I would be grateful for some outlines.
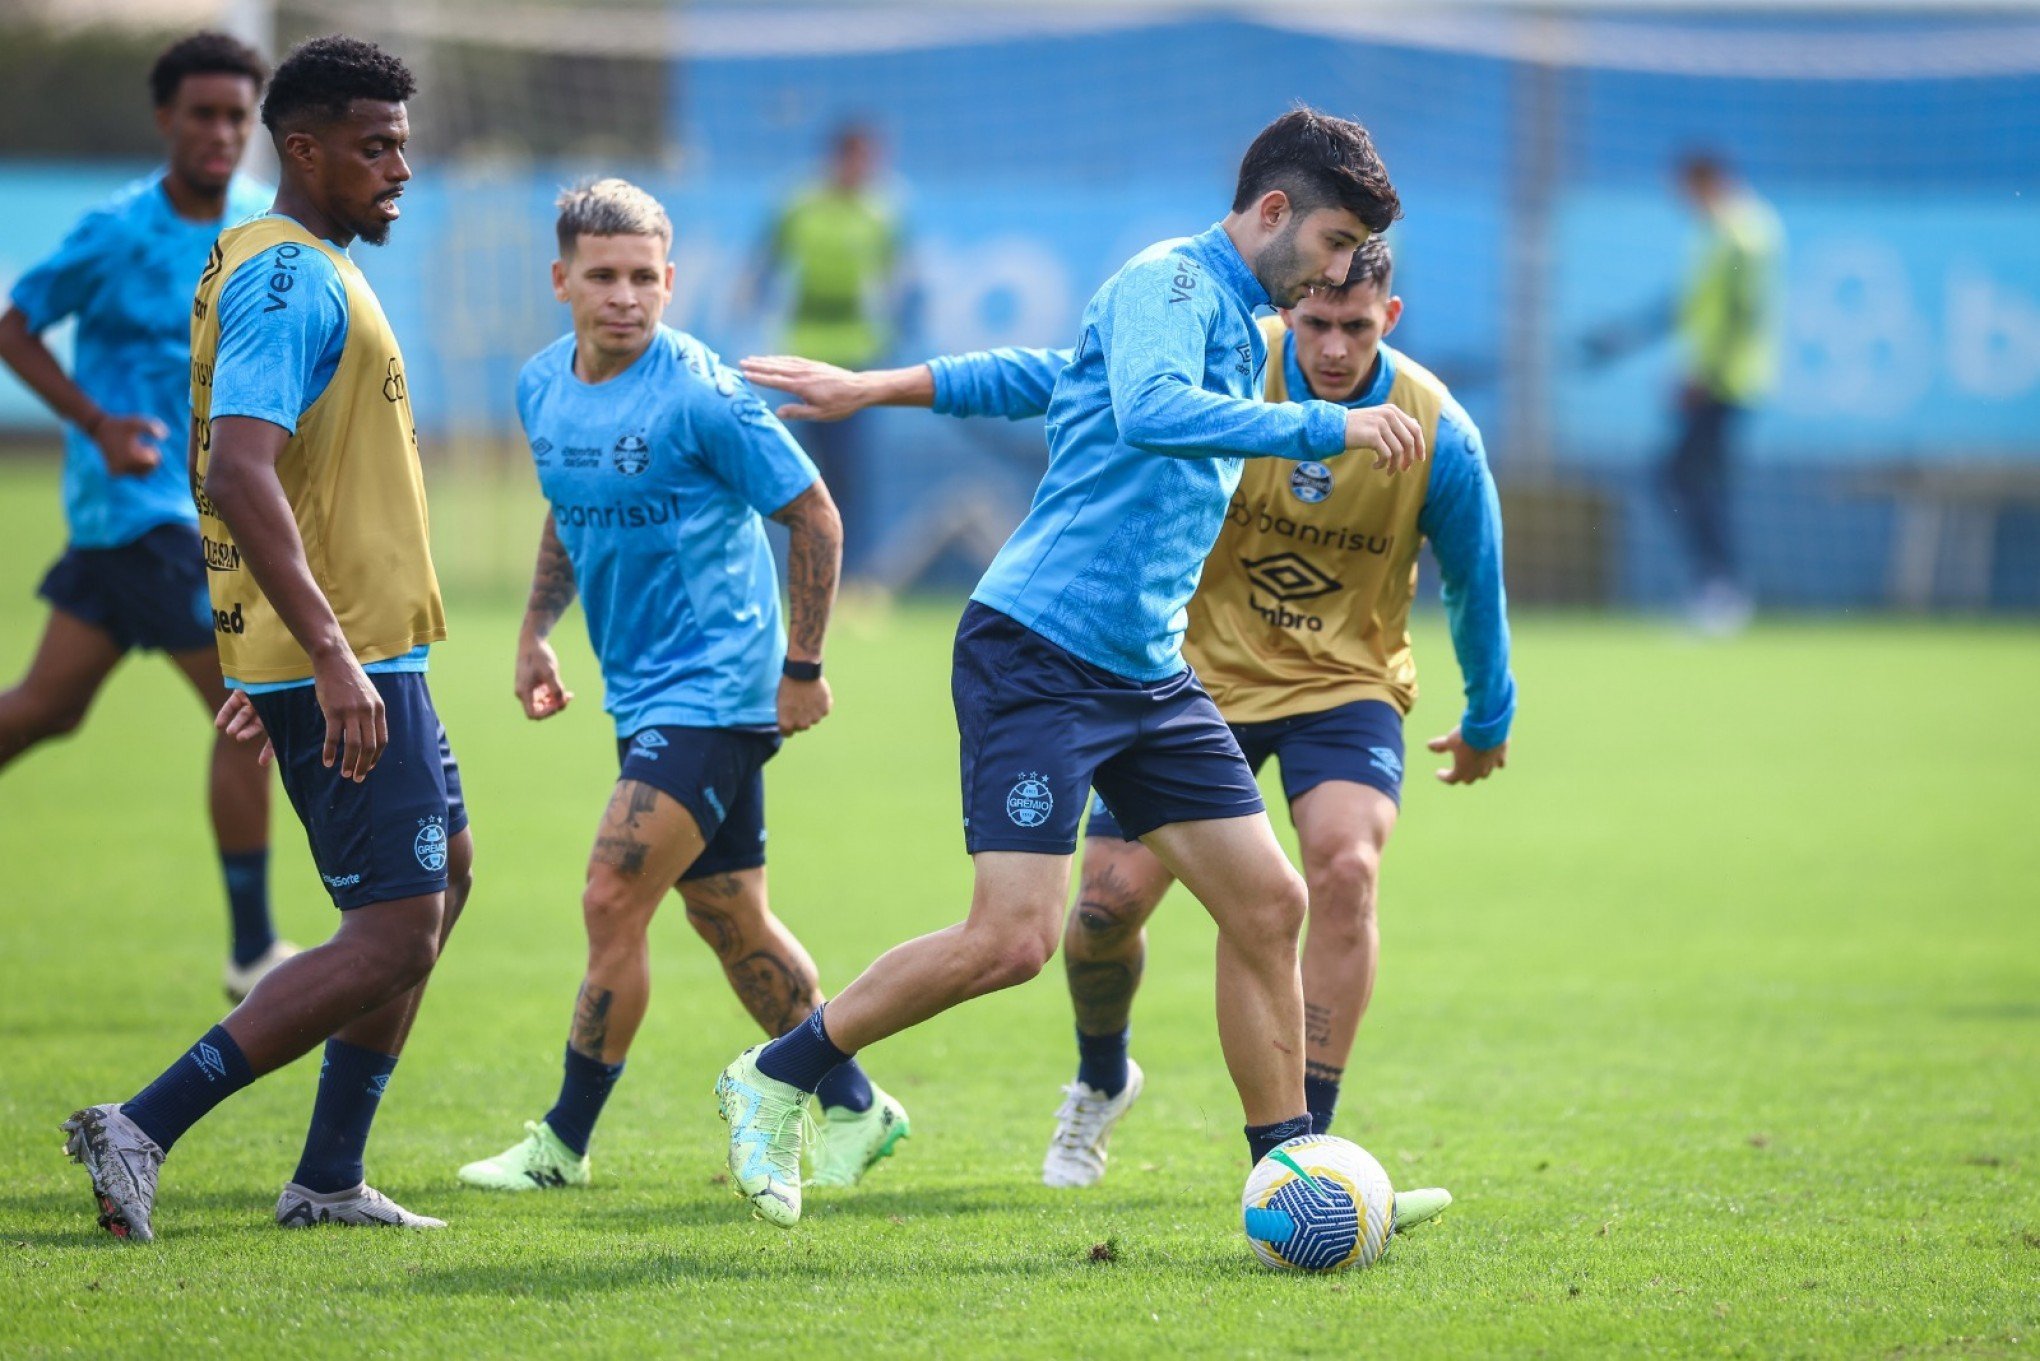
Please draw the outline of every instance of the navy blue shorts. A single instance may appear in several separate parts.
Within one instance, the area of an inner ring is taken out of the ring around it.
[[[1285,796],[1291,804],[1309,790],[1329,781],[1348,781],[1378,789],[1399,805],[1404,755],[1403,715],[1393,705],[1381,700],[1360,700],[1323,711],[1261,722],[1233,725],[1233,733],[1253,771],[1257,774],[1271,754],[1278,758]],[[1104,798],[1094,799],[1085,835],[1133,840]]]
[[[108,633],[123,651],[140,649],[176,653],[216,647],[201,535],[194,525],[168,524],[155,527],[132,542],[109,548],[68,548],[41,580],[39,595],[59,610]]]
[[[652,725],[618,741],[619,779],[645,783],[675,799],[693,815],[705,844],[702,854],[680,876],[682,880],[761,867],[766,861],[765,795],[762,769],[782,743],[777,731]]]
[[[1098,669],[990,607],[972,601],[962,616],[955,644],[952,688],[959,730],[966,847],[971,852],[1000,850],[1072,854],[1088,789],[1101,790],[1136,837],[1171,823],[1252,815],[1265,807],[1241,749],[1209,696],[1188,669],[1157,683],[1138,682]]]
[[[322,764],[326,722],[311,685],[250,696],[273,745],[283,788],[306,831],[315,863],[336,907],[346,909],[445,891],[450,840],[468,826],[459,771],[422,673],[371,673],[369,678],[384,700],[389,741],[377,764],[360,784],[343,777],[338,759],[330,769]]]

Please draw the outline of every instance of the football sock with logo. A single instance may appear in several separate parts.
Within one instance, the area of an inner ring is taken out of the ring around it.
[[[1130,1031],[1129,1027],[1115,1033],[1104,1035],[1089,1035],[1079,1030],[1076,1035],[1080,1058],[1078,1081],[1109,1097],[1115,1097],[1123,1091],[1129,1079],[1128,1058]]]
[[[757,1056],[757,1067],[767,1076],[812,1093],[833,1068],[849,1060],[851,1055],[838,1048],[829,1038],[824,1023],[824,1007],[817,1007],[803,1023],[769,1043]]]
[[[816,1095],[823,1107],[843,1109],[856,1113],[862,1113],[871,1109],[874,1099],[871,1085],[867,1076],[854,1058],[848,1058],[827,1073],[816,1086]]]
[[[607,1064],[596,1058],[581,1054],[570,1045],[566,1046],[562,1087],[554,1105],[544,1118],[544,1122],[557,1138],[577,1155],[585,1156],[592,1136],[592,1131],[612,1090],[624,1068],[624,1063]]]
[[[122,1112],[167,1154],[184,1133],[225,1099],[254,1081],[254,1075],[241,1049],[223,1027],[215,1026],[143,1091],[122,1106]]]
[[[1275,1148],[1288,1140],[1312,1134],[1311,1117],[1306,1113],[1278,1123],[1260,1126],[1246,1126],[1244,1130],[1250,1149],[1252,1160],[1256,1164]]]
[[[1312,1121],[1312,1133],[1322,1135],[1328,1133],[1334,1116],[1339,1096],[1340,1082],[1338,1077],[1323,1077],[1307,1075],[1305,1079],[1305,1095]]]
[[[293,1182],[313,1192],[332,1193],[360,1185],[364,1179],[363,1156],[371,1125],[398,1058],[329,1038],[326,1046],[314,1109],[305,1145]]]
[[[228,897],[232,935],[232,957],[235,965],[244,967],[262,956],[275,942],[267,890],[268,850],[264,848],[246,852],[220,854],[220,861]]]

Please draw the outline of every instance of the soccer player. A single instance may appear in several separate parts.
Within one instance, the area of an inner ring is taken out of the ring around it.
[[[1262,327],[1271,355],[1263,392],[1269,402],[1309,396],[1357,409],[1389,401],[1421,421],[1432,457],[1428,479],[1384,481],[1333,463],[1249,463],[1190,607],[1184,650],[1255,769],[1276,755],[1302,849],[1310,903],[1303,967],[1307,1042],[1305,1088],[1315,1134],[1329,1132],[1347,1060],[1373,988],[1379,944],[1376,914],[1380,860],[1398,817],[1404,754],[1403,722],[1418,693],[1407,627],[1421,541],[1432,542],[1467,698],[1460,724],[1428,745],[1453,761],[1438,777],[1450,785],[1477,783],[1504,765],[1515,704],[1502,576],[1500,508],[1477,429],[1435,376],[1383,341],[1403,316],[1388,242],[1376,236],[1362,246],[1343,286],[1317,291]],[[1145,964],[1145,924],[1173,880],[1155,853],[1128,838],[1102,798],[1094,802],[1086,830],[1078,900],[1066,923],[1064,959],[1077,1021],[1080,1066],[1061,1107],[1042,1173],[1048,1186],[1087,1186],[1104,1176],[1110,1132],[1141,1092],[1142,1073],[1128,1056],[1130,1007]],[[822,419],[875,404],[927,405],[951,415],[1042,415],[1071,351],[1011,349],[945,358],[915,369],[858,374],[784,360],[780,377]]]
[[[1303,1091],[1304,1021],[1297,952],[1306,888],[1277,845],[1251,771],[1216,707],[1181,659],[1183,615],[1248,454],[1310,462],[1373,447],[1377,467],[1405,468],[1423,456],[1418,422],[1391,404],[1352,410],[1329,402],[1263,403],[1257,393],[1267,349],[1252,312],[1343,281],[1357,247],[1399,215],[1399,202],[1368,134],[1356,124],[1300,108],[1268,125],[1245,154],[1229,215],[1198,236],[1161,242],[1132,258],[1088,304],[1073,361],[1058,380],[1047,423],[1051,463],[1029,513],[980,582],[958,628],[952,686],[960,733],[966,845],[975,860],[974,900],[965,922],[893,949],[796,1030],[731,1062],[717,1084],[734,1183],[764,1218],[785,1227],[799,1219],[801,1116],[807,1093],[858,1050],[973,997],[1032,978],[1052,955],[1061,929],[1082,804],[1093,784],[1217,921],[1219,1030],[1254,1160],[1311,1128]],[[1356,476],[1370,475],[1363,459],[1345,461]]]
[[[732,989],[769,1038],[801,1024],[823,1002],[813,960],[766,904],[763,767],[786,736],[814,727],[832,707],[821,656],[840,566],[842,529],[829,492],[804,453],[738,374],[694,338],[660,323],[673,291],[672,222],[654,197],[621,179],[602,179],[561,197],[553,291],[570,308],[573,330],[528,362],[518,384],[518,409],[549,506],[518,650],[515,689],[530,719],[549,719],[572,700],[547,637],[580,588],[615,727],[620,770],[588,860],[582,906],[589,955],[566,1046],[563,1083],[551,1111],[506,1152],[459,1169],[465,1183],[510,1192],[588,1183],[590,1135],[647,1010],[650,988],[649,924],[669,888],[677,889],[691,924],[716,953]],[[817,1088],[825,1116],[813,1181],[849,1186],[909,1133],[904,1109],[846,1061]],[[781,625],[778,582],[762,516],[788,526],[791,643]]]
[[[341,921],[332,939],[281,964],[231,1013],[130,1101],[81,1109],[66,1123],[68,1151],[89,1170],[104,1226],[122,1238],[149,1241],[160,1164],[182,1134],[230,1095],[324,1041],[325,1055],[303,1156],[275,1206],[282,1227],[331,1223],[439,1228],[443,1221],[412,1214],[365,1184],[362,1151],[434,964],[469,891],[472,849],[457,769],[426,685],[427,648],[445,635],[403,359],[378,300],[345,248],[357,238],[381,245],[399,215],[413,78],[401,62],[364,41],[330,36],[301,44],[278,67],[262,110],[283,170],[272,211],[222,234],[202,275],[191,311],[194,490],[210,551],[212,616],[230,697],[217,722],[238,741],[265,739]]]
[[[220,229],[266,208],[270,191],[237,173],[267,70],[258,53],[222,33],[199,32],[170,45],[152,65],[149,84],[167,163],[82,218],[54,254],[17,279],[0,325],[0,358],[66,423],[63,492],[69,544],[39,587],[51,610],[42,640],[23,678],[0,696],[0,769],[34,745],[76,730],[99,690],[128,650],[161,650],[196,690],[210,716],[226,702],[205,584],[206,566],[185,463],[185,433],[189,428],[189,317],[192,291]],[[223,983],[236,1002],[295,948],[274,935],[268,898],[269,776],[255,756],[221,734],[210,756],[209,813],[229,901],[231,940]],[[40,335],[67,317],[77,318],[74,371],[66,375]]]

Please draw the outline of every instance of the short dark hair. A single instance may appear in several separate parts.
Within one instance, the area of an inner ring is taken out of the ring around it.
[[[1256,138],[1242,159],[1233,206],[1234,212],[1243,211],[1270,191],[1283,190],[1300,215],[1327,206],[1348,209],[1374,233],[1384,230],[1401,215],[1401,204],[1367,130],[1359,124],[1301,105],[1268,125]]]
[[[293,48],[276,69],[262,109],[262,122],[273,134],[338,121],[346,116],[351,102],[360,99],[402,103],[416,92],[416,81],[404,62],[369,42],[338,34],[306,41]]]
[[[154,107],[165,108],[173,102],[184,79],[197,75],[221,74],[245,77],[251,80],[259,93],[268,77],[268,68],[257,51],[230,35],[205,29],[176,41],[157,57],[150,70],[148,80]]]
[[[1353,256],[1346,279],[1337,287],[1323,291],[1340,296],[1360,284],[1373,284],[1384,294],[1390,291],[1394,265],[1392,251],[1385,236],[1373,235],[1362,243]]]

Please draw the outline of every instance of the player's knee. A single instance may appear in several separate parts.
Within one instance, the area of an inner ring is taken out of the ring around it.
[[[648,924],[650,913],[643,901],[646,895],[642,886],[625,880],[620,875],[592,874],[584,888],[582,903],[584,922],[591,945],[598,948],[642,937]]]
[[[420,910],[409,914],[399,928],[379,933],[373,945],[376,974],[386,982],[385,992],[391,996],[399,995],[424,982],[436,964],[439,954],[441,912]]]
[[[1381,857],[1379,849],[1364,842],[1345,842],[1315,855],[1306,855],[1312,928],[1351,932],[1362,931],[1372,921],[1377,894]]]
[[[41,695],[21,688],[4,695],[4,709],[12,713],[18,740],[23,746],[69,736],[82,725],[87,711],[86,705],[71,699]]]
[[[1221,927],[1235,943],[1256,952],[1269,949],[1294,953],[1308,910],[1308,892],[1304,880],[1285,864],[1286,873],[1270,877],[1266,883],[1259,886],[1237,910],[1227,913]]]
[[[1057,943],[1055,931],[1016,927],[996,933],[986,933],[977,943],[976,967],[980,982],[987,992],[1019,985],[1036,978],[1053,956]]]
[[[1071,915],[1067,933],[1069,951],[1089,957],[1111,956],[1125,950],[1138,936],[1146,915],[1141,904],[1128,895],[1114,892],[1107,886],[1087,882],[1080,893],[1077,906]]]

